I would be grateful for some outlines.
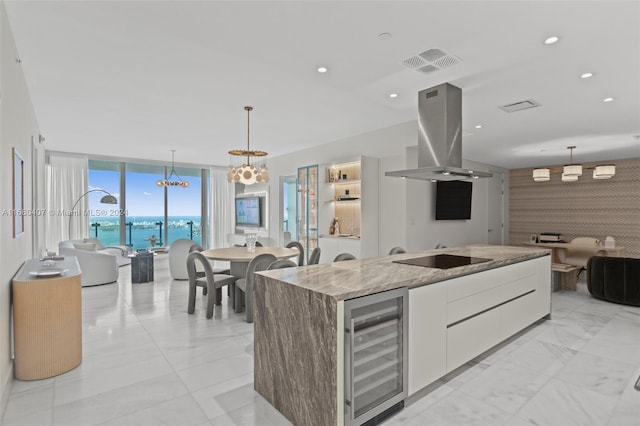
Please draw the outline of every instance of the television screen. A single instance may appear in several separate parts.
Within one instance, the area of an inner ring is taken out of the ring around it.
[[[260,198],[256,196],[254,197],[243,197],[235,199],[236,217],[236,226],[243,227],[261,227],[261,219]]]
[[[460,181],[438,181],[436,185],[436,209],[435,220],[466,220],[471,219],[472,187],[472,182]]]

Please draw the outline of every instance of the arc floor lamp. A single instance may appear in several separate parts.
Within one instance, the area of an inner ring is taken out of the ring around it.
[[[71,239],[71,228],[72,218],[74,217],[73,212],[78,204],[84,197],[90,193],[95,192],[102,192],[106,194],[100,199],[100,203],[105,204],[118,204],[117,198],[110,193],[104,190],[100,189],[93,189],[86,192],[80,196],[71,209],[69,213],[69,225],[68,229],[69,235],[69,239]]]

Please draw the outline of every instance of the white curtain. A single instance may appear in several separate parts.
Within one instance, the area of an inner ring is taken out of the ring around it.
[[[234,210],[235,184],[227,182],[227,169],[217,168],[210,168],[211,183],[210,204],[210,219],[209,248],[222,248],[228,246],[227,239],[227,235],[233,233],[235,224],[234,219]]]
[[[88,211],[88,197],[84,197],[72,212],[72,207],[83,194],[88,191],[88,157],[58,153],[49,153],[45,176],[45,192],[47,212],[46,225],[46,250],[58,252],[58,243],[63,240],[85,238],[89,224],[89,217],[84,213]],[[69,221],[71,215],[71,230],[69,230]]]

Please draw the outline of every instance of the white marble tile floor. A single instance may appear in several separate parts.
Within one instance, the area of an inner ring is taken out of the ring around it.
[[[121,269],[119,283],[83,289],[83,363],[74,370],[53,378],[33,382],[13,381],[1,425],[57,426],[62,425],[178,425],[182,426],[229,425],[285,426],[291,424],[253,389],[253,326],[230,309],[226,296],[209,321],[204,317],[205,298],[199,295],[195,315],[187,315],[187,282],[170,279],[166,255],[155,258],[155,283],[131,284],[129,266]],[[576,292],[555,292],[552,297],[552,319],[533,326],[432,384],[421,398],[411,398],[404,409],[385,421],[384,425],[519,425],[558,426],[573,425],[640,426],[640,392],[632,388],[640,373],[640,309],[591,299],[582,276]]]

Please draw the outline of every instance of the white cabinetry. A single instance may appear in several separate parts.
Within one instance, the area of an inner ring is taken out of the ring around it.
[[[360,239],[353,238],[321,236],[319,240],[319,246],[321,250],[321,254],[320,263],[331,263],[336,256],[341,253],[351,253],[357,258],[361,258],[361,243]]]
[[[550,273],[550,255],[539,258],[415,288],[409,290],[409,396],[429,384],[542,318],[550,313],[551,278]]]
[[[540,275],[539,271],[550,271],[550,258],[546,256],[540,258],[450,280],[448,288],[447,305],[447,372],[451,371],[533,323],[550,312],[550,274]]]
[[[409,338],[408,361],[409,366],[408,393],[411,395],[446,374],[446,297],[447,293],[446,283],[436,283],[409,290]]]

